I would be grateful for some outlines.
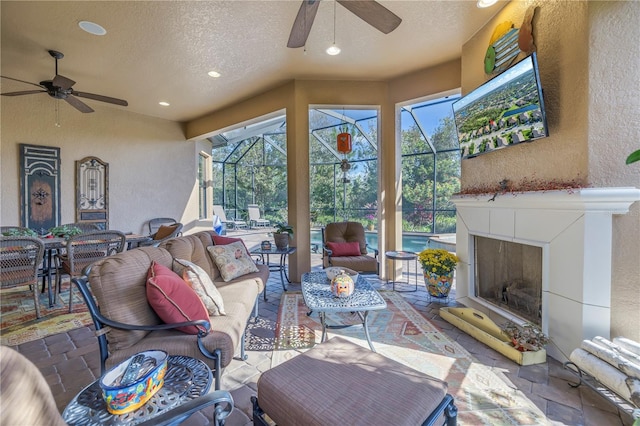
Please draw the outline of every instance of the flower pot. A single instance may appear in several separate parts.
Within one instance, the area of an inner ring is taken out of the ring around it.
[[[452,270],[449,274],[445,275],[439,275],[435,273],[431,272],[424,272],[424,276],[425,284],[429,294],[433,297],[440,298],[444,298],[448,297],[452,285],[454,272]]]
[[[277,234],[276,232],[274,235],[274,240],[276,247],[280,250],[284,250],[288,248],[289,240],[289,234],[285,233]]]

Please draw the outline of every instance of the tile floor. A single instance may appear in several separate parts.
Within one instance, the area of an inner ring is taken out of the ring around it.
[[[563,369],[561,363],[551,358],[546,364],[521,367],[441,319],[437,311],[443,304],[436,302],[430,302],[424,286],[420,286],[416,293],[403,293],[404,297],[418,310],[442,329],[443,333],[457,341],[476,357],[478,361],[490,367],[512,386],[520,390],[546,414],[551,425],[628,425],[632,422],[624,415],[620,415],[615,407],[586,386],[571,388],[566,382],[573,377]],[[84,387],[99,377],[99,353],[97,343],[91,327],[86,327],[19,345],[17,349],[36,364],[42,372],[52,389],[58,408],[62,411],[68,402]],[[230,426],[252,424],[250,397],[256,394],[256,383],[261,373],[271,367],[271,352],[248,351],[249,358],[245,361],[234,360],[225,370],[222,377],[222,388],[230,391],[237,406],[226,423]],[[259,316],[275,321],[282,290],[279,273],[272,273],[267,286],[268,302],[260,301]],[[200,425],[209,423],[211,410],[206,409],[186,420],[185,425]],[[264,230],[258,234],[242,237],[248,240],[267,239]],[[390,285],[374,278],[373,284],[381,289],[391,289]],[[299,290],[301,285],[294,283],[289,286],[289,290]]]

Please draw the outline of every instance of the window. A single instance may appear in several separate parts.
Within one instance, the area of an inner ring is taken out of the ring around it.
[[[206,155],[200,154],[198,160],[198,180],[199,202],[199,218],[204,220],[207,216],[208,203],[207,190],[209,186],[209,182],[207,170],[208,170],[207,165],[209,163],[209,159]]]

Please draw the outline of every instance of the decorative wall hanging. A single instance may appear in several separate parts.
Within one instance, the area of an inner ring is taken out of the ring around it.
[[[349,134],[346,129],[337,135],[336,145],[337,143],[337,151],[343,155],[340,167],[343,173],[343,183],[349,183],[350,181],[347,177],[347,173],[352,166],[348,163],[347,156],[352,150],[352,137],[350,133]]]
[[[108,164],[95,157],[86,157],[76,162],[76,220],[80,222],[97,224],[102,229],[108,229]]]
[[[42,235],[47,233],[47,230],[59,224],[61,215],[60,202],[60,148],[34,145],[20,144],[20,159],[21,195],[20,199],[21,211],[21,226],[33,229]]]
[[[506,21],[496,26],[491,36],[484,60],[484,69],[486,74],[498,74],[507,69],[515,60],[522,51],[528,55],[532,53],[536,50],[533,37],[533,21],[537,7],[532,6],[527,9],[520,29],[514,28],[513,21]]]

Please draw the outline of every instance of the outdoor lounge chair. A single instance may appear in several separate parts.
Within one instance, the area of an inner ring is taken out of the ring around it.
[[[249,220],[250,227],[257,226],[261,226],[265,227],[270,225],[270,221],[266,219],[261,218],[259,206],[256,204],[248,204],[248,208]]]
[[[221,222],[226,225],[228,229],[246,228],[248,224],[244,221],[235,219],[230,220],[226,218],[225,211],[221,205],[214,205],[213,208],[214,215],[218,216]]]
[[[164,225],[165,226],[169,226],[174,224],[178,221],[172,218],[153,218],[148,221],[149,235],[151,236],[154,234],[156,234],[160,227]]]

